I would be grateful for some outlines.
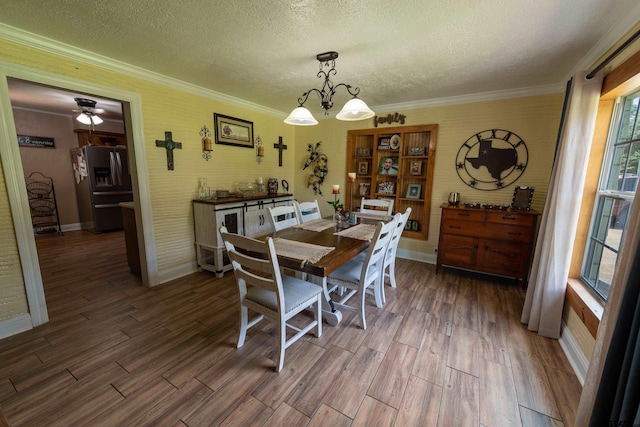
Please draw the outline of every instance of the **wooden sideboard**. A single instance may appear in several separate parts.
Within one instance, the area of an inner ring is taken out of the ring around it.
[[[269,234],[274,231],[268,216],[268,207],[291,205],[293,198],[291,194],[274,194],[272,195],[262,195],[201,200],[193,200],[193,206],[196,252],[198,268],[214,272],[217,277],[222,277],[225,271],[230,271],[232,267],[227,257],[223,242],[219,232],[220,227],[225,226],[231,232],[252,237]]]
[[[497,210],[485,208],[476,208],[443,204],[437,257],[436,273],[443,266],[472,270],[479,272],[515,278],[525,287],[528,281],[539,213],[533,210]]]

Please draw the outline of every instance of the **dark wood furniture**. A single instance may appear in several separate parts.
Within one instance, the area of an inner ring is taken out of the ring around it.
[[[348,131],[348,143],[346,155],[347,172],[357,172],[355,183],[348,182],[348,192],[345,196],[346,208],[353,211],[360,207],[361,199],[394,199],[394,212],[404,213],[408,207],[413,208],[409,220],[412,227],[404,231],[403,237],[426,240],[428,236],[433,176],[438,125],[427,125],[380,128]],[[390,174],[384,173],[382,166],[388,158],[393,159],[393,166]]]
[[[331,273],[361,252],[367,249],[369,245],[369,241],[334,235],[336,230],[332,227],[319,232],[292,227],[267,236],[262,236],[261,239],[265,239],[269,236],[328,247],[335,247],[334,250],[315,263],[307,263],[301,266],[301,261],[289,258],[278,256],[280,266],[289,269],[306,273],[310,275],[310,280],[323,287],[323,317],[330,325],[335,326],[343,319],[340,311],[335,309],[330,297],[326,278]]]
[[[131,273],[140,276],[141,274],[141,269],[137,233],[137,229],[135,217],[135,206],[133,202],[121,202],[119,204],[121,208],[124,232],[125,236],[125,242],[127,258],[127,262]]]
[[[85,145],[108,146],[127,146],[127,140],[125,134],[111,132],[91,131],[84,129],[76,129],[73,131],[77,134],[78,140],[78,146],[81,147]]]
[[[437,258],[436,272],[443,266],[459,268],[497,275],[516,278],[526,287],[528,279],[536,233],[537,220],[539,213],[534,210],[496,210],[485,208],[475,208],[443,204]]]

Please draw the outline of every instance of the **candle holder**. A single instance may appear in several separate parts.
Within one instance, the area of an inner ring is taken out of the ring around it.
[[[202,147],[203,153],[202,158],[207,161],[211,158],[212,146],[211,134],[209,130],[205,124],[201,129],[199,133],[202,138]]]
[[[258,136],[255,141],[256,151],[256,160],[258,164],[261,164],[262,159],[264,156],[264,150],[263,143],[260,137],[261,136]]]
[[[350,184],[350,200],[349,207],[351,211],[355,211],[354,204],[354,198],[355,184],[357,175],[356,172],[349,172],[348,175],[348,181]]]

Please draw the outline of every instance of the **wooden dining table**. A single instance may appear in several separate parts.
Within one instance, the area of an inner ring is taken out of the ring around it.
[[[331,326],[337,325],[342,319],[342,313],[334,307],[330,297],[330,290],[327,284],[327,278],[331,273],[363,251],[367,249],[370,241],[333,234],[342,230],[333,227],[320,231],[313,231],[295,227],[291,227],[263,237],[264,240],[268,237],[276,238],[336,248],[316,262],[307,262],[302,264],[300,260],[278,255],[278,260],[281,267],[305,273],[310,276],[310,281],[323,287],[323,316]]]

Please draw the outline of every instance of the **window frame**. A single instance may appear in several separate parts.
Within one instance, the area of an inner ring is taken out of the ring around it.
[[[637,191],[637,182],[635,191],[614,190],[607,188],[612,170],[616,146],[620,146],[618,142],[621,129],[625,102],[630,98],[640,98],[640,88],[635,88],[616,99],[611,118],[602,165],[599,172],[599,178],[595,194],[587,238],[579,276],[589,291],[602,301],[607,301],[609,291],[606,296],[598,290],[600,283],[594,283],[589,277],[593,263],[593,254],[608,249],[616,254],[616,263],[614,263],[614,274],[620,247],[614,248],[605,242],[611,224],[606,220],[611,217],[602,213],[607,211],[604,206],[607,200],[616,201],[627,201],[631,205]],[[630,217],[627,216],[621,233],[620,242],[624,240]],[[599,282],[602,263],[602,252],[597,265],[596,282]],[[598,236],[598,230],[606,223],[607,231],[604,240]],[[637,111],[635,120],[634,127],[640,127],[640,111]],[[633,140],[633,129],[630,139],[623,142],[632,146],[640,140]],[[626,166],[623,178],[623,185],[626,172]],[[628,155],[632,153],[630,147]]]

